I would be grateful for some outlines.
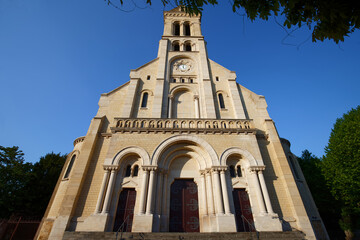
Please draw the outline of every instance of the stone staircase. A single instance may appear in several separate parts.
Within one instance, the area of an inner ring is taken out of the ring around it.
[[[125,232],[121,235],[120,232],[117,237],[117,240],[209,240],[230,240],[234,239],[249,240],[258,240],[257,236],[255,232],[248,232],[226,233],[170,233],[166,232],[150,233],[139,233]],[[65,232],[63,239],[65,240],[69,240],[86,239],[91,240],[95,239],[108,240],[116,240],[116,232]],[[296,231],[291,232],[259,232],[259,239],[274,240],[283,240],[287,239],[292,240],[300,240],[305,239],[303,233]]]

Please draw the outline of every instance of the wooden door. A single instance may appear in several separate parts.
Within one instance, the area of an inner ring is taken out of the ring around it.
[[[123,227],[123,231],[126,232],[131,232],[133,219],[134,209],[136,198],[136,192],[134,188],[124,188],[120,194],[118,204],[115,220],[113,231],[118,231],[119,227],[124,223]]]
[[[176,179],[171,186],[170,197],[170,208],[169,231],[172,232],[199,232],[199,220],[198,197],[198,193],[197,186],[192,179]]]
[[[254,231],[254,229],[249,226],[249,223],[254,224],[251,208],[249,198],[247,192],[243,189],[234,189],[233,192],[233,196],[235,211],[235,215],[237,230],[239,232],[247,232]],[[246,220],[245,220],[241,217],[243,216]]]

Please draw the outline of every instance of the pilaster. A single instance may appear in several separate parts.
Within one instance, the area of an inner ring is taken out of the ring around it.
[[[238,90],[235,76],[234,75],[234,79],[229,79],[228,82],[230,95],[232,99],[233,103],[234,112],[235,114],[235,118],[240,119],[246,119],[246,118],[243,106],[241,100],[239,90]],[[235,75],[235,73],[232,74]]]
[[[203,39],[199,39],[198,41],[199,47],[199,65],[200,77],[203,79],[199,79],[200,87],[201,85],[202,97],[202,102],[203,106],[200,107],[203,109],[204,116],[202,117],[207,118],[216,118],[215,105],[213,94],[212,84],[210,80],[210,76],[207,53],[205,45],[205,41]]]
[[[96,117],[92,119],[89,129],[85,138],[81,149],[81,153],[78,157],[73,167],[71,177],[69,180],[68,187],[65,192],[65,198],[63,199],[59,213],[53,224],[49,237],[49,239],[62,239],[64,233],[69,223],[76,206],[78,198],[82,188],[83,180],[86,176],[90,160],[91,160],[93,153],[97,143],[98,137],[104,118],[105,117]]]
[[[298,189],[293,176],[291,170],[284,152],[283,148],[274,123],[271,119],[266,119],[264,123],[266,131],[268,135],[268,139],[270,147],[273,148],[275,155],[273,158],[275,163],[276,161],[279,168],[281,178],[280,179],[284,185],[285,191],[287,195],[288,200],[292,207],[294,217],[297,219],[296,223],[300,230],[306,234],[308,239],[316,239],[315,234],[306,211]]]
[[[162,110],[164,91],[164,85],[166,73],[167,66],[167,62],[168,40],[164,39],[163,39],[159,41],[158,62],[158,68],[157,72],[155,89],[154,93],[154,97],[151,116],[154,118],[161,118],[162,116]]]
[[[131,118],[132,113],[136,94],[138,84],[139,80],[138,78],[131,78],[129,83],[125,99],[121,114],[121,117],[126,118]]]

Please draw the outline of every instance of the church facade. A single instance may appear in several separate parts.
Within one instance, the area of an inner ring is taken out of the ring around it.
[[[236,82],[236,74],[208,58],[205,41],[201,31],[201,18],[195,15],[191,17],[178,8],[164,13],[164,32],[159,44],[157,58],[130,72],[130,81],[110,92],[100,96],[98,113],[92,120],[86,136],[75,139],[73,151],[69,155],[37,234],[37,239],[62,239],[64,231],[117,231],[121,226],[124,231],[141,232],[226,232],[249,231],[302,231],[307,239],[328,239],[327,234],[296,159],[290,150],[290,142],[279,137],[274,124],[268,113],[265,98],[252,92]]]

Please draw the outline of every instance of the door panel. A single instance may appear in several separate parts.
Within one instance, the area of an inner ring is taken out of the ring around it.
[[[124,223],[123,231],[126,232],[131,232],[133,219],[134,210],[136,198],[136,193],[135,189],[131,188],[124,188],[120,194],[118,204],[113,231],[118,231],[119,227]],[[123,222],[126,221],[125,223]]]
[[[251,207],[248,195],[245,189],[234,189],[233,192],[233,196],[235,211],[235,216],[237,228],[238,233],[239,232],[246,232],[255,231],[249,226],[248,222],[252,224],[253,225],[254,223],[252,214]],[[244,220],[241,216],[243,215],[246,220]]]
[[[193,180],[185,179],[176,179],[171,186],[170,199],[170,208],[169,231],[172,232],[199,232],[199,221],[198,198],[198,193],[197,186]]]

